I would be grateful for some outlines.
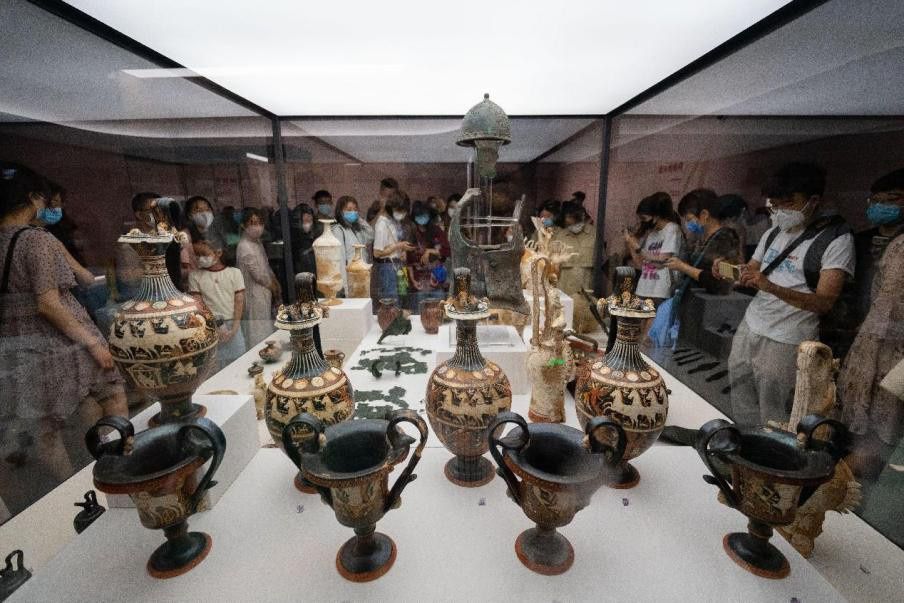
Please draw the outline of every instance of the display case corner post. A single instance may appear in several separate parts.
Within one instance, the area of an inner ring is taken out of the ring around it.
[[[592,286],[596,297],[601,297],[603,293],[603,281],[604,277],[603,266],[606,259],[605,240],[605,226],[611,141],[611,135],[613,124],[613,114],[609,113],[598,121],[602,130],[602,142],[600,152],[600,166],[598,188],[598,197],[596,217],[597,239],[594,252],[594,261]]]
[[[290,217],[288,205],[288,191],[286,178],[285,155],[282,137],[281,122],[279,117],[273,115],[271,119],[272,127],[272,142],[273,156],[276,173],[278,210],[280,215],[281,233],[284,242],[283,249],[284,274],[285,282],[290,285],[294,282],[294,270],[292,252],[292,245],[290,229]],[[287,303],[294,303],[296,299],[296,293],[293,286],[288,286],[283,289]]]

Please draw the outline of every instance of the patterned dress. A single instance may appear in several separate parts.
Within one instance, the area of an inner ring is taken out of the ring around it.
[[[39,228],[31,228],[19,236],[13,252],[8,292],[0,301],[0,419],[15,419],[65,418],[74,413],[83,399],[90,393],[103,394],[122,381],[118,371],[102,371],[86,349],[73,341],[37,312],[37,296],[54,288],[58,290],[62,304],[88,332],[103,341],[103,336],[69,290],[76,286],[75,277],[62,252],[60,243],[49,233]],[[0,268],[4,265],[12,235],[24,227],[20,225],[0,226]]]

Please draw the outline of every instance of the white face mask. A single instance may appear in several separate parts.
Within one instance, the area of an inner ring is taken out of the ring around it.
[[[802,211],[796,210],[778,209],[780,210],[773,210],[771,218],[773,224],[781,230],[785,232],[791,231],[800,226],[805,222],[806,217]]]
[[[257,239],[261,237],[263,232],[263,225],[258,224],[249,226],[245,229],[245,233],[249,238],[253,239]]]
[[[302,228],[303,232],[307,233],[311,231],[313,224],[311,223],[302,223]]]
[[[447,212],[451,219],[453,217],[457,214],[458,210],[457,207],[451,207],[449,208],[448,208]]]
[[[508,232],[505,236],[507,242],[511,242],[513,239],[513,234],[509,233]]]
[[[205,212],[196,213],[192,215],[192,221],[200,228],[206,229],[212,224],[213,220],[213,216],[212,212]]]
[[[393,211],[393,217],[396,221],[400,221],[404,219],[406,215],[406,212],[402,211]]]
[[[214,263],[214,257],[205,255],[203,256],[198,256],[198,263],[201,268],[210,268]]]
[[[579,234],[583,231],[584,225],[583,221],[579,223],[573,224],[567,227],[567,228],[571,233],[575,234]]]

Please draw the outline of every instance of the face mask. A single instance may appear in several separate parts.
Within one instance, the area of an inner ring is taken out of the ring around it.
[[[318,210],[321,215],[330,215],[332,208],[331,204],[322,203],[318,205]]]
[[[245,233],[249,238],[253,239],[257,239],[261,237],[263,232],[263,225],[258,224],[246,227]]]
[[[429,215],[423,214],[415,216],[414,220],[418,225],[423,226],[427,225],[429,222]],[[399,219],[401,218],[397,218],[397,220]]]
[[[313,224],[314,223],[302,223],[302,231],[306,233],[310,232],[312,228]]]
[[[778,227],[782,231],[787,232],[796,228],[802,225],[806,219],[804,213],[798,210],[791,210],[781,209],[779,210],[773,210],[772,217],[772,223]]]
[[[513,234],[509,233],[506,233],[505,237],[507,242],[511,242],[513,239]]]
[[[212,212],[205,212],[196,213],[192,215],[192,221],[200,228],[206,229],[212,224],[213,220],[213,216]]]
[[[696,235],[702,234],[704,230],[701,224],[695,221],[691,222],[687,222],[686,226],[688,231],[689,232]]]
[[[554,223],[552,218],[542,218],[542,223],[545,228],[550,228],[552,227]]]
[[[213,256],[203,255],[205,256],[198,256],[198,263],[201,268],[209,268],[214,265],[214,260]]]
[[[570,232],[574,234],[579,234],[583,231],[584,225],[583,221],[579,223],[573,224],[567,227]]]
[[[358,211],[343,211],[342,215],[344,220],[350,224],[355,224],[358,219]]]
[[[896,205],[881,203],[873,203],[868,206],[866,214],[869,221],[876,225],[887,225],[901,220],[901,207]]]
[[[38,219],[45,224],[50,225],[56,224],[61,220],[63,213],[62,208],[52,208],[44,207],[37,211],[37,215]]]
[[[401,221],[405,218],[406,214],[406,212],[402,211],[394,211],[392,212],[393,218],[397,221]]]
[[[450,207],[447,212],[450,217],[451,218],[455,217],[458,211],[456,207]]]
[[[233,217],[234,221],[238,224],[241,224],[243,216],[243,215],[242,211],[236,211],[233,213]]]

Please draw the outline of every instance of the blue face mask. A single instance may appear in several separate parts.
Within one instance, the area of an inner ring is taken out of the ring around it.
[[[63,213],[62,208],[53,208],[43,207],[38,211],[37,216],[39,220],[45,224],[50,225],[56,224],[61,220]]]
[[[703,233],[704,229],[698,222],[694,221],[695,222],[687,222],[687,229],[690,233],[698,235]]]
[[[414,217],[414,221],[419,225],[424,226],[429,223],[429,215],[425,214],[419,214]]]
[[[881,203],[873,203],[868,206],[867,211],[867,217],[870,222],[877,225],[884,225],[896,222],[901,219],[901,208],[896,205]]]
[[[318,205],[318,210],[321,215],[329,215],[332,211],[332,204],[322,203]]]
[[[234,220],[237,224],[241,224],[243,215],[243,213],[240,209],[239,211],[234,211],[233,214],[233,218]]]
[[[350,224],[355,224],[358,219],[358,211],[343,211],[342,214],[344,220]]]
[[[548,228],[553,227],[554,223],[552,218],[543,218],[542,223],[544,227]]]

